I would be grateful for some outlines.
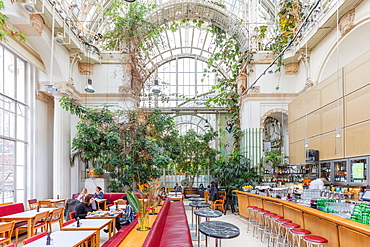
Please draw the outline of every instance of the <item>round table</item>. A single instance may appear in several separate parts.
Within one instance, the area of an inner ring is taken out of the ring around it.
[[[198,202],[207,200],[204,198],[198,197],[195,197],[187,199],[190,201],[197,201]]]
[[[200,195],[198,194],[187,194],[186,196],[187,198],[200,197]]]
[[[210,218],[214,218],[222,216],[222,212],[221,211],[208,208],[201,208],[194,211],[194,214],[198,216],[198,227],[201,222],[200,216],[201,217],[205,217],[207,222],[209,219]],[[198,246],[200,246],[200,234],[198,234]],[[208,246],[208,240],[206,236],[206,247]]]
[[[226,222],[218,221],[204,221],[206,222],[202,222],[199,226],[199,231],[207,236],[215,238],[215,247],[216,247],[220,246],[218,244],[221,239],[228,239],[237,237],[240,233],[240,229],[236,226],[232,224]]]
[[[193,203],[189,203],[189,206],[193,207],[192,208],[192,227],[193,227],[193,225],[194,219],[193,221],[194,215],[194,208],[198,208],[196,209],[202,208],[206,208],[211,206],[211,204],[210,203],[200,202],[191,202]],[[196,232],[198,231],[197,229],[197,225],[196,228]],[[193,229],[195,228],[193,228],[191,228]]]

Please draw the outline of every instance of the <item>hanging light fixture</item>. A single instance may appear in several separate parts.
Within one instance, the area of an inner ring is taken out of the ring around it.
[[[92,86],[92,80],[89,76],[87,80],[87,85],[84,90],[89,93],[94,93],[95,91]]]
[[[152,89],[152,93],[157,94],[158,94],[162,91],[160,89],[158,80],[156,80],[158,79],[154,80],[154,85]]]

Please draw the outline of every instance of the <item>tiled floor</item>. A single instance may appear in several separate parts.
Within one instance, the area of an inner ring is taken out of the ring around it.
[[[238,237],[231,239],[223,239],[221,246],[224,247],[243,247],[247,246],[254,247],[267,247],[266,240],[263,244],[258,238],[252,237],[252,232],[251,228],[248,234],[247,231],[247,221],[242,217],[238,215],[234,215],[229,209],[226,215],[220,216],[222,217],[210,219],[212,220],[223,221],[231,223],[237,226],[240,230],[240,234]],[[185,200],[184,202],[189,224],[191,224],[191,215],[192,213],[191,208],[189,205],[189,201]],[[108,235],[101,230],[101,244],[108,240]],[[19,243],[18,246],[22,246],[22,240],[26,238],[26,234],[22,234],[19,239]],[[211,238],[209,241],[209,247],[215,247],[215,241]],[[58,230],[60,229],[57,223],[53,223],[53,229]],[[205,246],[205,242],[204,239],[201,243],[200,247]],[[197,245],[197,241],[193,241],[194,247],[198,246]],[[195,230],[191,230],[191,234],[195,232]]]
[[[221,247],[243,247],[247,246],[254,247],[268,247],[265,240],[263,244],[258,238],[252,237],[252,232],[251,227],[249,233],[247,233],[247,220],[241,216],[232,214],[231,210],[228,210],[226,215],[222,215],[221,217],[217,218],[209,219],[214,220],[227,222],[236,225],[240,230],[240,234],[238,237],[231,239],[225,239],[221,240]],[[192,211],[189,205],[189,201],[185,200],[184,202],[189,224],[192,222],[191,217]],[[209,247],[215,247],[215,240],[211,238],[209,241]],[[205,241],[202,241],[200,247],[205,245]],[[194,246],[197,246],[197,241],[193,241]],[[192,234],[196,230],[191,230]],[[202,222],[205,221],[203,217]]]

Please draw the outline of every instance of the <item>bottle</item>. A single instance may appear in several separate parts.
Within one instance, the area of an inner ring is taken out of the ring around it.
[[[118,202],[116,202],[116,210],[118,210]]]
[[[78,217],[77,216],[76,223],[77,221],[76,226],[79,227],[80,227],[80,218]]]
[[[37,208],[37,212],[40,212],[40,206],[38,204]]]
[[[51,239],[50,234],[52,233],[48,232],[47,231],[46,245],[51,245]]]

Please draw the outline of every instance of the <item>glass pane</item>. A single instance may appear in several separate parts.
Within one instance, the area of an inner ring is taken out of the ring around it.
[[[24,184],[25,176],[24,178],[25,174],[25,171],[24,166],[16,166],[17,171],[16,174],[16,188],[17,190],[21,189],[25,189],[25,182]]]
[[[17,59],[17,100],[22,101],[20,102],[25,102],[25,64],[23,60]]]
[[[334,164],[334,182],[347,182],[347,162],[345,161],[335,161]]]
[[[15,92],[14,73],[14,69],[15,71],[14,64],[14,55],[9,52],[5,50],[4,53],[4,94],[9,96],[13,98],[15,97]]]
[[[15,138],[15,115],[14,113],[10,113],[9,116],[9,136],[13,138]]]
[[[26,144],[25,144],[21,142],[17,142],[17,147],[16,160],[16,164],[19,165],[25,165],[26,163],[26,152],[25,147],[26,149]]]
[[[17,190],[16,192],[16,196],[17,200],[16,198],[16,203],[23,203],[25,198],[25,191],[23,190]]]
[[[15,163],[14,160],[14,141],[3,140],[3,159],[4,164],[9,165],[11,165]]]
[[[3,132],[4,136],[9,136],[10,131],[9,128],[10,128],[9,125],[9,113],[7,111],[3,111],[3,122],[4,120],[3,124],[4,128]]]
[[[3,156],[4,158],[3,151],[3,139],[0,139],[0,170],[3,164]],[[1,172],[0,175],[1,177]]]
[[[14,190],[14,166],[3,166],[3,178],[4,190],[6,191],[10,191]]]
[[[331,163],[329,162],[322,162],[324,163],[320,163],[321,167],[321,176],[323,176],[327,177],[329,183],[330,181],[331,183]]]
[[[3,47],[0,46],[0,93],[5,93],[3,92],[4,88],[3,89],[4,82],[3,78],[4,78],[3,57]]]
[[[26,137],[25,133],[26,129],[25,117],[19,116],[17,116],[17,139],[21,140],[25,140],[25,135]]]
[[[4,113],[2,109],[0,107],[0,135],[4,135]]]
[[[356,183],[366,183],[367,178],[366,177],[366,159],[360,159],[356,160],[351,160],[351,182]]]

